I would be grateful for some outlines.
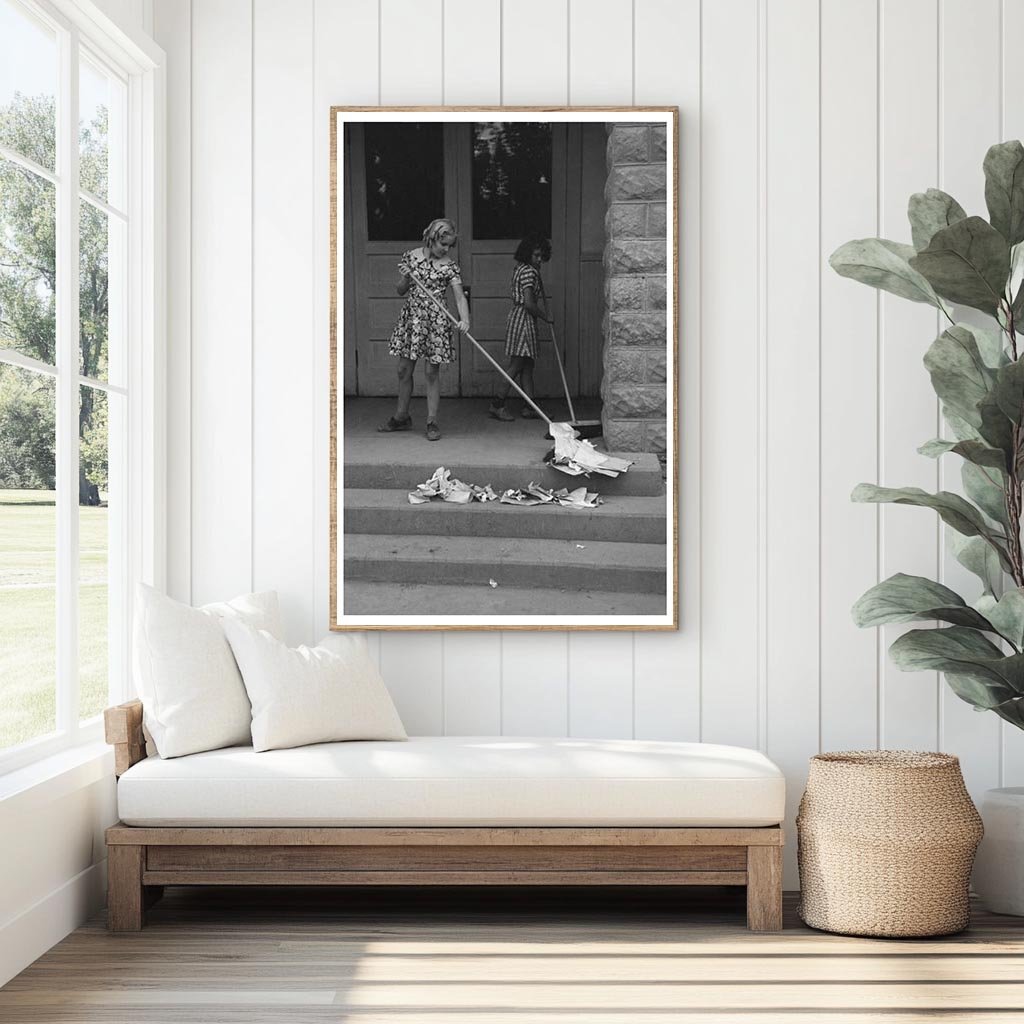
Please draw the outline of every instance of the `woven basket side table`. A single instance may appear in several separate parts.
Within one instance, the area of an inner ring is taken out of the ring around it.
[[[799,916],[812,928],[849,935],[895,937],[935,936],[963,931],[969,921],[969,881],[975,852],[983,834],[982,821],[966,790],[957,758],[946,754],[903,751],[850,751],[821,754],[811,758],[808,782],[797,816],[799,869],[801,889]]]

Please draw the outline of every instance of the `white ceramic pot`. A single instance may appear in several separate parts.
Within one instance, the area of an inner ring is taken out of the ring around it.
[[[1009,787],[989,790],[984,794],[980,809],[984,824],[985,834],[977,852],[972,879],[974,889],[988,910],[995,913],[1024,916],[1024,787]]]

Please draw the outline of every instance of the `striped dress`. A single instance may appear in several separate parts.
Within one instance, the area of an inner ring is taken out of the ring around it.
[[[510,358],[519,356],[537,359],[538,339],[535,317],[528,312],[524,306],[526,290],[532,287],[534,294],[534,302],[539,304],[543,295],[543,286],[539,273],[536,268],[529,264],[518,262],[513,273],[511,285],[512,308],[507,319],[505,353]]]

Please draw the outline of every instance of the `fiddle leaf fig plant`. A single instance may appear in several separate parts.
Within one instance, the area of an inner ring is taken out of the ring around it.
[[[901,297],[936,307],[949,323],[925,352],[924,363],[941,406],[948,436],[925,441],[917,451],[929,458],[960,458],[964,496],[945,490],[932,494],[916,487],[890,488],[862,482],[851,494],[854,502],[903,504],[933,509],[950,528],[955,558],[981,581],[981,596],[972,603],[945,585],[926,578],[899,573],[869,589],[853,606],[853,619],[861,628],[916,621],[938,623],[936,628],[912,628],[890,645],[889,656],[902,671],[940,670],[956,695],[979,710],[989,710],[1024,730],[1024,555],[1021,537],[1024,479],[1024,358],[1018,348],[1018,331],[1024,333],[1024,145],[1015,140],[990,147],[983,164],[988,219],[969,215],[953,197],[935,188],[911,196],[908,208],[912,245],[877,238],[849,241],[830,256],[830,265],[841,275]],[[988,328],[956,320],[954,306],[973,308],[993,320]]]

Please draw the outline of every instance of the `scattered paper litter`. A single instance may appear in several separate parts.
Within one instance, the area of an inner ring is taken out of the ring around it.
[[[498,583],[492,578],[487,582],[490,588],[494,589],[498,587]]]
[[[570,492],[567,488],[552,490],[532,482],[524,489],[508,489],[499,496],[489,484],[485,486],[469,484],[452,477],[450,471],[444,467],[438,467],[428,480],[418,485],[416,489],[408,494],[408,502],[415,505],[427,503],[438,497],[445,501],[460,504],[468,504],[474,501],[484,502],[498,500],[502,503],[526,507],[545,504],[554,504],[571,508],[594,508],[603,503],[599,495],[581,486]]]
[[[553,455],[548,459],[547,464],[553,468],[572,476],[587,475],[594,472],[613,478],[628,470],[633,463],[598,451],[590,441],[580,438],[578,432],[568,423],[552,423],[549,427],[550,436],[554,439]]]
[[[408,494],[409,504],[425,504],[435,497],[440,497],[445,501],[460,504],[467,504],[473,501],[485,502],[499,499],[495,491],[488,485],[484,487],[465,483],[451,476],[451,472],[444,467],[438,467],[429,479]]]

